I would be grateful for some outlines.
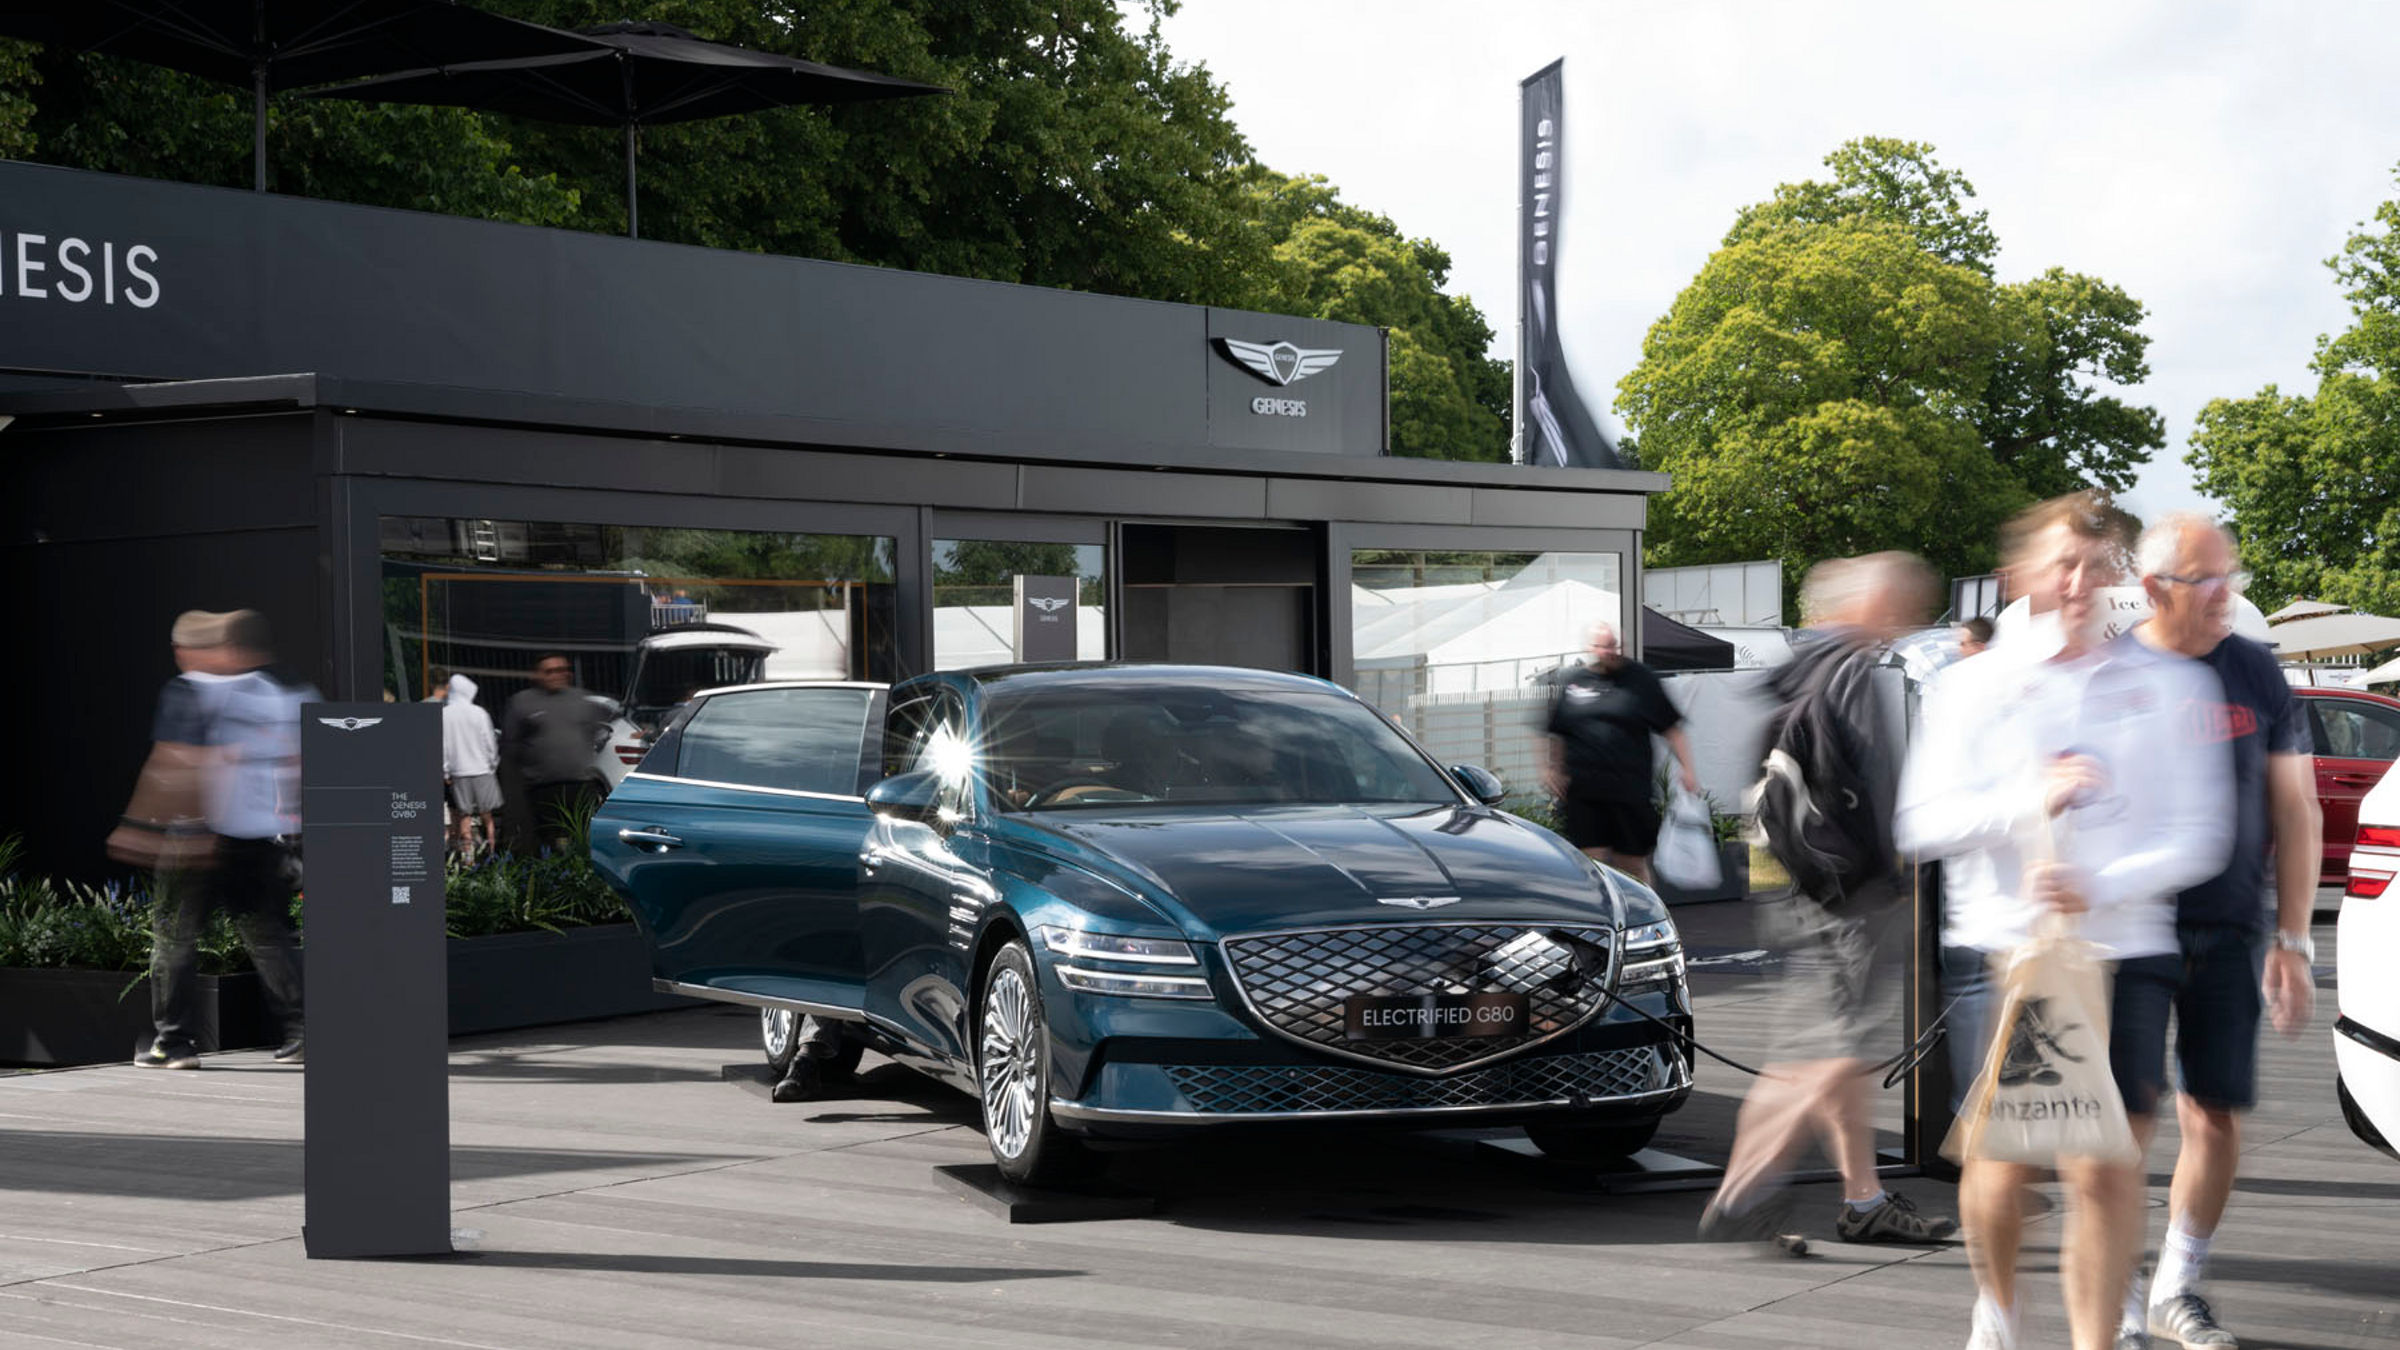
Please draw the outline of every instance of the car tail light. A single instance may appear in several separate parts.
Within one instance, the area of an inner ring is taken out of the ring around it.
[[[646,754],[645,747],[637,746],[619,746],[616,750],[617,755],[621,762],[629,766],[638,765]]]
[[[2345,890],[2345,896],[2360,898],[2379,898],[2386,890],[2392,879],[2389,874],[2373,874],[2361,873],[2354,870]]]
[[[2400,827],[2378,826],[2362,826],[2358,829],[2354,843],[2361,846],[2378,846],[2400,849]]]

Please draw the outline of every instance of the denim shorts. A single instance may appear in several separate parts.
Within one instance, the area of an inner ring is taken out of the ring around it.
[[[2193,924],[2178,926],[2180,956],[2143,959],[2162,964],[2156,974],[2131,980],[2120,970],[2113,1014],[2124,1035],[2112,1035],[2112,1063],[2122,1083],[2129,1077],[2151,1086],[2149,1095],[2140,1101],[2128,1093],[2127,1109],[2141,1115],[2155,1109],[2157,1095],[2163,1087],[2168,1021],[2172,1010],[2179,1090],[2200,1105],[2221,1110],[2248,1110],[2256,1103],[2257,1049],[2263,1002],[2261,992],[2265,946],[2262,933],[2245,925]]]

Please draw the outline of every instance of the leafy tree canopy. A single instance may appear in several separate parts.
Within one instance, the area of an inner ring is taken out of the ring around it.
[[[2164,434],[2158,414],[2105,391],[2147,378],[2141,304],[2107,282],[2054,268],[2022,283],[1994,281],[1997,242],[1968,182],[1919,143],[1867,137],[1828,156],[1832,181],[1782,185],[1770,201],[1743,209],[1721,247],[1646,337],[1642,362],[1620,382],[1619,401],[1640,464],[1673,474],[1676,485],[1652,505],[1649,559],[1660,566],[1780,557],[1792,579],[1823,558],[1893,547],[1913,549],[1953,575],[1989,569],[1997,524],[2032,498],[2089,487],[2122,492]]]
[[[2319,380],[2312,395],[2285,395],[2274,384],[2247,398],[2213,400],[2201,411],[2186,459],[2199,473],[2201,487],[2228,507],[2246,565],[2256,574],[2258,603],[2271,609],[2295,597],[2316,598],[2386,615],[2400,613],[2400,198],[2381,204],[2372,223],[2353,233],[2340,255],[2328,261],[2352,306],[2353,323],[2346,331],[2321,339],[2312,366]]]
[[[644,130],[639,164],[643,235],[664,240],[1180,302],[1236,306],[1378,324],[1392,329],[1393,452],[1504,460],[1508,367],[1485,357],[1491,330],[1469,300],[1447,294],[1449,257],[1430,241],[1406,239],[1388,219],[1343,203],[1324,180],[1286,178],[1255,164],[1222,88],[1204,68],[1174,62],[1159,28],[1175,1],[1052,0],[821,0],[804,6],[755,0],[659,0],[642,12],[708,38],[944,86],[950,95],[833,107],[804,107]],[[624,220],[621,138],[615,132],[431,109],[280,97],[270,101],[270,181],[278,192],[614,233]],[[250,107],[247,93],[137,64],[0,42],[0,154],[125,174],[238,186],[249,183]],[[571,28],[624,17],[604,0],[495,0],[493,7],[531,21]]]

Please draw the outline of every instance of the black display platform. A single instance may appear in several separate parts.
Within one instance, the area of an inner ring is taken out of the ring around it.
[[[1641,1193],[1667,1191],[1713,1190],[1723,1176],[1723,1167],[1649,1147],[1625,1159],[1599,1163],[1554,1159],[1524,1138],[1478,1139],[1477,1150],[1484,1159],[1539,1172],[1547,1184],[1606,1193]]]
[[[1072,1222],[1145,1217],[1157,1212],[1157,1198],[1099,1186],[1075,1191],[1027,1188],[1005,1180],[993,1164],[940,1165],[933,1169],[942,1182],[963,1197],[1012,1224]]]

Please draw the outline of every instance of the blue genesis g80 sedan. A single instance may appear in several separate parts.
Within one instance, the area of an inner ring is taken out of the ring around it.
[[[1009,1178],[1037,1182],[1064,1174],[1088,1137],[1149,1137],[1240,1123],[1519,1125],[1549,1153],[1617,1157],[1637,1151],[1690,1090],[1689,1005],[1677,932],[1655,894],[1496,806],[1502,785],[1479,767],[1442,767],[1371,707],[1336,685],[1296,675],[1193,666],[1071,665],[943,672],[896,685],[791,682],[707,691],[682,707],[592,822],[593,860],[634,909],[660,989],[759,1007],[769,1060],[788,1064],[802,1016],[839,1024],[850,1063],[867,1046],[977,1097],[993,1157]]]

